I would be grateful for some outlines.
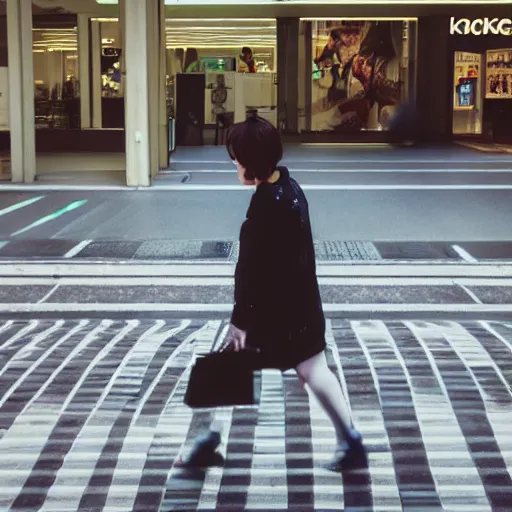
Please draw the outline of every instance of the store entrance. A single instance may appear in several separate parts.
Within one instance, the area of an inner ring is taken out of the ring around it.
[[[483,102],[482,81],[483,77],[482,58],[482,54],[460,51],[456,51],[454,57],[454,85],[452,130],[455,136],[468,135],[482,135],[482,112]]]
[[[260,115],[277,126],[276,33],[276,19],[169,19],[166,23],[167,47],[167,105],[170,122],[170,151],[183,147],[198,146],[222,146],[227,130],[234,123],[245,120],[247,109],[257,109]]]
[[[480,52],[458,51],[454,52],[453,119],[453,134],[455,139],[468,139],[478,140],[489,143],[505,143],[510,144],[512,140],[512,132],[509,121],[512,114],[512,62],[512,49],[492,49]]]

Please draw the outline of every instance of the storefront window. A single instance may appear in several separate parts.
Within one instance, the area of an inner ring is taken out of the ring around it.
[[[35,124],[37,129],[67,129],[80,127],[80,89],[77,44],[77,27],[61,27],[55,28],[33,28],[33,51],[35,94]]]
[[[176,119],[177,144],[197,145],[221,143],[226,128],[232,123],[244,120],[248,108],[256,108],[261,115],[277,125],[276,46],[276,19],[169,19],[166,24],[167,70],[167,96],[169,117]]]
[[[481,55],[477,53],[461,52],[455,52],[454,67],[454,85],[453,130],[453,134],[482,134],[482,70]]]
[[[310,87],[310,95],[311,109],[303,109],[310,117],[306,123],[312,132],[327,132],[350,133],[386,130],[396,108],[409,99],[410,89],[408,82],[410,74],[410,47],[409,26],[415,20],[377,21],[353,20],[303,20],[303,23],[311,23],[310,29],[301,31],[304,37],[312,39],[311,43],[305,41],[305,48],[311,48],[311,67],[305,67],[310,76],[306,76],[306,87]]]
[[[122,76],[121,72],[122,60],[122,45],[120,31],[120,24],[118,19],[100,21],[101,51],[101,65],[102,97],[114,98],[123,97]]]
[[[508,99],[512,98],[512,48],[507,49],[491,50],[487,51],[487,65],[486,88],[486,98],[491,99]]]

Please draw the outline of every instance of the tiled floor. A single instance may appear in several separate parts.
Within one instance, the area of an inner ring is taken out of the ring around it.
[[[506,512],[512,510],[512,392],[512,324],[494,323],[328,321],[328,358],[331,368],[338,374],[349,397],[356,424],[363,433],[369,451],[368,466],[342,475],[330,473],[320,467],[333,451],[334,433],[324,413],[298,382],[294,372],[263,371],[262,403],[259,408],[225,408],[214,411],[193,411],[182,404],[193,354],[208,351],[225,330],[221,321],[69,320],[0,321],[0,510],[91,511],[243,510],[400,511]],[[213,418],[224,424],[226,465],[190,477],[172,465]]]

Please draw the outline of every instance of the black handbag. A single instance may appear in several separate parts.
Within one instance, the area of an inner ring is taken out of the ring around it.
[[[210,353],[197,359],[192,369],[183,403],[192,408],[204,408],[224,406],[247,405],[255,405],[259,404],[261,389],[261,368],[258,362],[258,352],[251,350],[243,350],[238,352],[230,351],[220,351]]]

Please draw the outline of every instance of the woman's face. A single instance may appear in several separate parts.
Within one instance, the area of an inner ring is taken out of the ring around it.
[[[246,170],[237,160],[234,160],[235,166],[236,164],[238,178],[241,184],[243,185],[250,186],[254,186],[256,181],[252,180],[248,180],[245,178],[245,174]]]

